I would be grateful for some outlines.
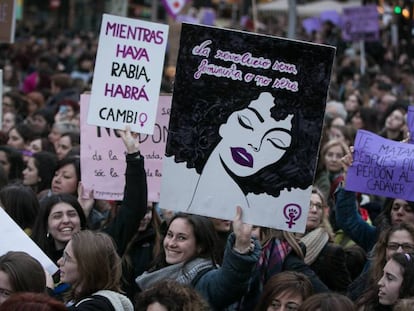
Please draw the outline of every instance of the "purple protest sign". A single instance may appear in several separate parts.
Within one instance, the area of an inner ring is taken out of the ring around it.
[[[370,41],[374,41],[379,40],[379,22],[378,13],[376,5],[367,5],[358,7],[344,8],[343,12],[342,29],[342,36],[343,40],[348,41],[357,41],[361,40]]]
[[[328,11],[323,11],[320,15],[320,19],[322,22],[329,21],[338,26],[339,26],[341,22],[341,18],[339,14],[336,10],[326,10]]]
[[[358,130],[355,141],[353,159],[353,163],[348,171],[346,185],[347,190],[393,198],[397,198],[414,201],[414,146],[410,144],[398,142],[383,138],[368,131],[362,130]]]
[[[409,139],[409,143],[412,144],[414,143],[414,106],[410,106],[412,105],[408,106],[407,120],[407,124],[409,131],[410,135]]]
[[[88,125],[86,121],[90,96],[84,93],[81,98],[81,178],[85,189],[90,190],[94,189],[94,198],[108,200],[122,200],[124,191],[125,179],[124,175],[126,163],[124,154],[125,150],[125,146],[115,130],[107,128]],[[145,159],[145,169],[147,174],[148,194],[148,200],[154,202],[158,202],[160,195],[160,187],[162,172],[162,160],[164,153],[168,129],[169,116],[171,104],[171,96],[160,96],[153,135],[143,134],[139,134],[140,150]]]
[[[312,34],[313,31],[319,31],[321,28],[321,22],[319,18],[313,17],[311,18],[307,18],[302,21],[302,25],[308,34]]]

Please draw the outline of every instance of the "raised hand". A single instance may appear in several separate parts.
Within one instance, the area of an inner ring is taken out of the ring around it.
[[[88,217],[93,207],[95,201],[93,197],[93,190],[87,191],[85,191],[84,187],[81,181],[78,184],[78,201],[82,208],[86,217]]]
[[[129,125],[127,125],[124,131],[120,130],[118,130],[118,132],[123,141],[129,155],[130,154],[135,153],[139,151],[138,133],[132,133]]]
[[[234,248],[237,252],[243,254],[248,253],[254,249],[254,243],[252,239],[252,230],[253,226],[248,224],[243,223],[242,218],[242,208],[239,206],[237,206],[236,216],[233,222],[233,231],[236,238]]]
[[[341,158],[341,160],[343,171],[343,175],[344,179],[343,181],[343,185],[345,185],[347,172],[350,166],[352,165],[353,161],[353,157],[354,147],[352,146],[350,146],[349,151],[345,156]]]

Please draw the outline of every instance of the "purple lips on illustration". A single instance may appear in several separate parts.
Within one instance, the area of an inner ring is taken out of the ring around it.
[[[252,167],[253,167],[253,161],[254,163],[253,156],[249,153],[243,148],[239,147],[232,147],[231,150],[232,157],[235,162],[243,166]]]

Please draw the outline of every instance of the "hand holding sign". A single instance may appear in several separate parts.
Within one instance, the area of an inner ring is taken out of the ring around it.
[[[343,171],[343,184],[345,187],[347,171],[351,165],[352,167],[353,157],[354,147],[350,145],[350,149],[345,156],[341,158],[342,165]]]
[[[125,131],[118,130],[118,133],[122,139],[125,146],[127,150],[128,154],[139,152],[139,147],[138,134],[136,133],[132,133],[128,124],[125,129]]]
[[[364,130],[358,130],[355,141],[353,157],[353,165],[349,167],[347,180],[346,190],[378,195],[387,197],[404,199],[410,201],[414,201],[414,145],[390,140]]]

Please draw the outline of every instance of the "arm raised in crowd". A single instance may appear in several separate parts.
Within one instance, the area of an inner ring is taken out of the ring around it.
[[[351,152],[345,155],[342,160],[344,171],[344,177],[343,186],[340,185],[335,193],[336,220],[337,226],[341,229],[356,243],[366,251],[370,251],[377,239],[377,229],[362,219],[361,215],[358,212],[356,194],[353,192],[345,190],[346,174],[348,169],[352,164],[353,159],[352,155],[353,149],[351,146]]]
[[[144,167],[144,159],[140,153],[139,148],[139,144],[136,133],[131,133],[128,126],[125,131],[118,131],[127,149],[126,162],[125,185],[123,202],[121,207],[112,223],[104,230],[111,235],[115,241],[118,249],[118,252],[121,256],[124,252],[128,243],[137,231],[140,222],[147,212],[147,186],[146,173]]]

